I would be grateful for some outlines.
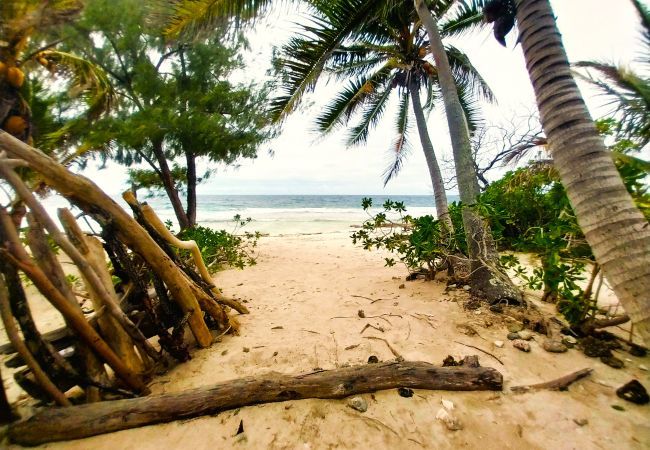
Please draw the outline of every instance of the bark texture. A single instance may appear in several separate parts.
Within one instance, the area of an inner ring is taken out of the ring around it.
[[[416,11],[428,34],[430,42],[430,50],[434,58],[449,128],[452,146],[460,198],[463,204],[463,220],[471,264],[471,283],[474,294],[484,297],[491,303],[503,301],[522,302],[522,296],[507,276],[498,267],[498,254],[488,224],[474,211],[473,206],[480,191],[471,146],[467,121],[458,96],[457,88],[445,49],[435,20],[423,0],[414,0]]]
[[[190,224],[179,195],[178,189],[177,189],[173,179],[172,174],[163,149],[163,145],[161,141],[154,141],[152,144],[152,149],[159,166],[159,169],[162,182],[167,195],[171,203],[181,230],[188,228]]]
[[[434,193],[435,205],[438,217],[447,227],[452,234],[454,229],[448,210],[448,203],[444,183],[441,172],[435,153],[429,134],[418,90],[411,87],[410,92],[419,135],[427,163],[432,183]]]
[[[645,343],[650,345],[650,227],[640,211],[636,208],[590,115],[573,77],[549,0],[517,0],[517,17],[520,34],[519,39],[522,45],[528,71],[534,88],[543,128],[547,136],[555,167],[558,171],[580,226],[602,270]]]
[[[459,391],[502,390],[502,376],[496,369],[479,367],[437,367],[424,362],[390,362],[317,372],[294,376],[273,373],[263,377],[248,377],[179,393],[45,410],[25,421],[19,422],[10,427],[9,434],[11,440],[22,445],[38,445],[46,442],[75,439],[158,423],[190,418],[254,404],[311,398],[332,399],[344,398],[351,395],[401,387],[420,389],[437,389]]]

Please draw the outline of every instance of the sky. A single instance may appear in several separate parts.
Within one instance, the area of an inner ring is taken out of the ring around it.
[[[257,159],[240,161],[237,168],[217,167],[214,175],[198,188],[198,194],[244,195],[280,194],[311,195],[318,194],[425,195],[433,193],[428,171],[412,117],[411,152],[401,172],[384,187],[382,175],[391,160],[390,147],[395,138],[393,108],[387,109],[378,128],[371,132],[366,145],[348,148],[344,144],[344,129],[320,138],[314,131],[314,117],[342,85],[336,82],[319,83],[314,93],[305,98],[305,106],[286,120],[278,137],[260,148]],[[629,0],[551,0],[570,61],[591,60],[626,63],[634,59],[639,47],[639,20]],[[508,35],[508,48],[502,48],[492,36],[490,27],[452,42],[465,52],[495,93],[498,105],[484,105],[483,112],[487,124],[499,125],[527,116],[535,109],[534,95],[525,67],[521,46],[516,44],[516,33]],[[273,11],[248,32],[251,50],[244,58],[249,68],[238,76],[242,78],[262,78],[269,65],[272,48],[285,42],[297,28],[295,23],[301,21],[301,14],[286,1],[283,6]],[[443,111],[430,114],[428,125],[433,144],[446,176],[452,178],[451,147]],[[111,195],[116,195],[126,189],[126,169],[111,163],[104,169],[99,169],[97,164],[91,162],[83,172]],[[595,117],[606,115],[605,100],[581,84],[588,106]],[[494,171],[492,178],[497,177],[503,170]]]

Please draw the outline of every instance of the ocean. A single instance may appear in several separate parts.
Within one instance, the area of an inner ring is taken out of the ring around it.
[[[251,218],[251,222],[240,230],[276,235],[309,234],[343,232],[350,232],[353,226],[362,224],[370,216],[361,207],[362,198],[368,197],[373,199],[373,207],[369,212],[374,214],[383,210],[381,206],[387,199],[404,202],[407,210],[406,215],[419,216],[436,213],[433,195],[397,195],[391,196],[373,195],[198,195],[197,200],[197,221],[199,225],[232,231],[234,227],[233,216],[240,215],[242,219]],[[170,203],[165,197],[145,198],[140,197],[140,201],[149,203],[163,221],[170,220],[175,224],[175,216]],[[52,213],[56,208],[65,205],[65,200],[54,197],[46,201],[47,208]],[[129,210],[120,197],[116,201]],[[457,196],[449,196],[449,202],[457,200]]]

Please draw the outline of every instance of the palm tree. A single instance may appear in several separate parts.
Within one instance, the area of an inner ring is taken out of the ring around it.
[[[497,250],[488,225],[473,208],[480,191],[473,157],[468,125],[458,93],[450,62],[442,40],[439,10],[444,1],[433,2],[431,11],[424,0],[414,0],[415,9],[429,36],[431,54],[435,61],[443,100],[450,132],[460,197],[463,204],[462,214],[471,262],[472,286],[474,292],[485,297],[490,303],[505,300],[521,301],[521,295],[507,276],[499,267]],[[483,1],[478,0],[471,2],[474,7],[482,6]]]
[[[349,35],[344,44],[335,48],[324,61],[324,73],[330,77],[342,80],[353,78],[316,120],[320,133],[328,133],[341,126],[348,125],[355,113],[361,110],[360,121],[350,129],[347,139],[348,146],[363,143],[367,140],[370,129],[377,125],[393,92],[398,90],[399,106],[396,123],[397,136],[392,147],[395,157],[394,161],[385,172],[385,184],[398,173],[407,154],[407,135],[410,105],[415,116],[420,139],[430,173],[438,216],[452,232],[453,226],[449,215],[444,183],[427,127],[425,112],[433,107],[436,98],[437,74],[435,67],[426,59],[428,42],[424,31],[412,7],[402,3]],[[466,112],[474,117],[472,94],[491,100],[492,93],[466,56],[456,48],[448,46],[448,52]],[[281,50],[276,65],[284,68],[284,80],[301,79],[296,67],[315,69],[321,61],[322,53],[305,51],[312,41],[311,26],[305,26],[300,34]],[[297,94],[295,81],[289,81],[284,87],[287,95],[275,102],[274,111],[281,118],[288,104],[294,101]],[[338,2],[329,2],[325,5],[318,5],[313,21],[322,20],[324,29],[333,9],[342,8]],[[475,24],[463,18],[463,27],[459,27],[457,16],[452,16],[445,22],[446,28],[459,30]],[[427,101],[423,108],[420,91],[427,90]],[[477,10],[474,17],[479,18]]]
[[[542,125],[547,136],[552,157],[580,225],[597,261],[601,266],[615,293],[644,341],[650,345],[650,226],[640,211],[636,208],[590,115],[573,77],[549,0],[517,0],[509,6],[515,6],[521,44],[539,108]],[[501,9],[505,0],[501,0],[491,5],[489,12]]]
[[[611,104],[615,106],[615,111],[620,117],[618,137],[631,140],[641,148],[650,143],[650,77],[643,73],[624,66],[592,61],[579,61],[573,65],[580,68],[595,70],[600,78],[596,78],[577,72],[578,76],[590,83],[611,99]],[[639,65],[647,70],[650,66],[650,9],[642,4],[637,0],[631,0],[640,17],[643,29],[641,41],[644,47],[642,54],[638,58]]]

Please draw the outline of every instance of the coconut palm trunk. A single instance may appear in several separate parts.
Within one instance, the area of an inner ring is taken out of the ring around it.
[[[444,183],[441,172],[435,153],[428,131],[426,121],[419,94],[417,88],[410,87],[409,90],[411,96],[413,108],[422,147],[424,152],[432,183],[436,210],[438,217],[445,225],[449,231],[453,232],[453,225],[449,215],[447,198]]]
[[[650,226],[633,202],[623,183],[611,157],[591,118],[571,73],[569,64],[549,0],[517,0],[517,16],[520,40],[535,93],[543,127],[548,139],[551,154],[579,223],[598,263],[602,266],[605,275],[643,340],[650,345]]]
[[[445,48],[438,30],[438,25],[423,0],[413,0],[419,17],[426,29],[429,37],[431,52],[435,62],[450,133],[460,198],[463,204],[462,214],[469,254],[471,261],[471,284],[473,292],[483,297],[492,304],[504,300],[522,301],[521,294],[508,277],[498,268],[498,254],[488,225],[473,208],[480,191],[475,168],[466,118],[458,96],[457,89]]]

